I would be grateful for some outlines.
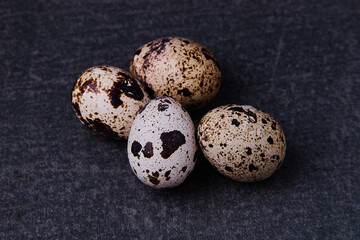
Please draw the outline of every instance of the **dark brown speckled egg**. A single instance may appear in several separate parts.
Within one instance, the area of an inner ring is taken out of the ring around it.
[[[170,37],[155,40],[144,45],[137,50],[132,57],[130,65],[130,72],[143,83],[151,97],[168,96],[173,98],[179,102],[187,109],[191,110],[200,108],[204,106],[213,99],[219,90],[221,82],[221,73],[216,60],[212,53],[204,46],[188,39],[177,37]]]
[[[201,120],[197,130],[197,135],[201,150],[210,163],[222,174],[236,180],[244,182],[254,182],[266,179],[273,174],[275,170],[279,168],[282,163],[285,156],[286,148],[285,136],[280,126],[270,115],[250,106],[230,104],[218,107],[207,113]]]
[[[114,138],[127,139],[132,124],[138,112],[150,99],[143,86],[127,72],[118,68],[110,66],[97,66],[89,69],[82,73],[73,86],[72,95],[72,105],[76,115],[84,125],[98,133]]]

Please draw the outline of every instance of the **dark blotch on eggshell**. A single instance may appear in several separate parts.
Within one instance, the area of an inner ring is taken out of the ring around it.
[[[120,98],[122,93],[123,93],[127,96],[136,100],[141,100],[144,98],[144,94],[136,80],[132,79],[129,75],[118,71],[117,75],[117,79],[118,81],[113,83],[113,85],[109,91],[108,89],[108,95],[111,103],[114,108],[118,108],[119,106],[123,104],[123,102]]]
[[[249,171],[251,172],[255,170],[258,170],[258,168],[252,164],[249,164]]]
[[[152,175],[156,178],[160,177],[159,176],[159,172],[157,171],[155,172],[153,172]]]
[[[164,111],[169,108],[169,105],[164,103],[160,103],[158,106],[158,111]]]
[[[114,108],[118,108],[119,106],[123,104],[123,102],[120,98],[120,97],[122,93],[121,89],[116,87],[117,85],[114,83],[113,87],[108,91],[108,95],[111,103]]]
[[[139,154],[140,150],[141,152],[142,146],[139,142],[135,141],[134,141],[131,146],[131,151],[134,157],[138,157],[140,156]]]
[[[164,176],[167,177],[170,175],[171,171],[172,170],[167,170],[169,171],[165,172]]]
[[[228,166],[227,167],[226,165],[225,170],[229,172],[233,172],[232,168]]]
[[[151,158],[153,155],[153,146],[152,142],[147,142],[145,145],[143,150],[142,150],[144,157],[149,158]]]
[[[142,49],[137,49],[135,53],[133,54],[135,55],[139,55],[141,53]]]
[[[249,117],[249,121],[255,123],[257,122],[257,115],[249,110],[247,111],[246,111],[241,107],[234,107],[227,109],[230,110],[240,113],[244,113]]]
[[[99,93],[99,91],[96,81],[92,79],[90,79],[86,81],[82,84],[81,84],[80,88],[80,92],[83,93],[87,90],[95,93]]]
[[[237,128],[240,124],[237,119],[233,119],[232,121],[232,125],[235,125]]]
[[[190,96],[191,96],[191,91],[190,93],[189,89],[185,88],[184,89],[178,90],[178,94],[180,94],[187,97]]]
[[[273,121],[271,127],[273,130],[276,130],[276,125],[275,121]]]
[[[148,175],[148,177],[151,183],[155,184],[153,185],[158,185],[160,182],[158,179],[150,175]]]
[[[252,149],[248,147],[246,149],[246,153],[247,155],[251,155],[252,153]]]
[[[242,113],[240,112],[245,112],[245,110],[241,107],[232,107],[227,110],[229,110],[238,112]]]
[[[162,38],[164,39],[160,39],[153,42],[149,47],[150,47],[150,51],[152,52],[156,52],[157,56],[158,55],[165,49],[166,45],[166,43],[170,41],[168,38]]]
[[[104,123],[99,119],[97,118],[93,120],[88,118],[87,117],[86,122],[83,123],[92,129],[96,132],[103,134],[109,137],[116,138],[120,139],[120,138],[116,132],[111,129],[111,127]]]
[[[174,131],[162,133],[160,137],[160,138],[162,142],[162,147],[163,149],[160,155],[165,159],[169,158],[181,145],[185,144],[185,137],[180,131],[176,130],[174,130]]]
[[[150,67],[150,62],[149,64],[150,60],[150,55],[151,57],[150,53],[148,53],[144,55],[143,57],[144,61],[143,64],[143,68],[146,69],[149,67]]]
[[[143,92],[140,87],[137,81],[133,79],[127,75],[126,74],[122,74],[123,76],[120,80],[119,82],[114,83],[114,87],[117,88],[121,89],[124,93],[127,96],[136,100],[142,100],[144,96]]]

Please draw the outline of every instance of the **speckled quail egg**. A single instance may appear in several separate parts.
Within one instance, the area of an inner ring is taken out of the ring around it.
[[[216,95],[220,87],[221,79],[221,75],[218,64],[212,53],[204,46],[187,39],[178,37],[169,37],[155,40],[144,45],[137,49],[132,58],[130,64],[130,72],[143,83],[151,97],[168,96],[172,97],[178,101],[187,109],[191,110],[203,107]]]
[[[208,160],[220,173],[233,179],[244,182],[256,182],[267,178],[272,175],[275,170],[279,168],[282,163],[285,156],[286,148],[285,136],[280,126],[270,115],[250,106],[230,104],[218,107],[207,113],[200,121],[197,131],[198,140],[202,151]]]
[[[142,109],[136,117],[129,135],[127,151],[130,164],[133,171],[142,182],[154,188],[169,188],[174,187],[182,183],[192,170],[195,164],[196,160],[194,156],[197,149],[195,134],[195,127],[189,115],[180,103],[169,97],[160,97],[152,100]]]
[[[104,65],[91,68],[82,73],[75,83],[72,90],[72,105],[77,116],[83,124],[87,126],[96,132],[110,137],[117,138],[127,139],[131,126],[138,112],[150,99],[143,86],[127,72],[118,68]]]

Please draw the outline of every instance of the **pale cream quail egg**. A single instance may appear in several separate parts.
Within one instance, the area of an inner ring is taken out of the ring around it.
[[[267,178],[273,174],[275,170],[279,168],[282,163],[285,156],[286,148],[285,136],[280,126],[270,115],[250,106],[230,104],[218,107],[207,113],[200,121],[197,131],[197,135],[201,150],[210,163],[221,173],[235,180],[246,182],[256,182]]]

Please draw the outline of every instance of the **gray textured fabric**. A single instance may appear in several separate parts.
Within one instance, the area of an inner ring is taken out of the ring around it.
[[[360,6],[358,1],[173,1],[147,1],[143,0],[121,1],[26,1],[0,1],[0,239],[7,239],[225,239],[360,239],[360,173],[359,168],[360,140]],[[99,136],[82,126],[71,108],[71,88],[80,73],[93,65],[108,64],[127,69],[129,60],[136,48],[147,42],[163,36],[184,36],[207,46],[217,58],[223,74],[222,87],[216,99],[204,109],[192,115],[196,123],[211,108],[229,103],[249,104],[271,114],[282,126],[287,138],[288,147],[285,162],[278,172],[267,180],[254,184],[245,184],[232,181],[218,174],[201,156],[195,169],[183,185],[172,190],[159,191],[143,185],[132,172],[128,163],[125,143]]]

